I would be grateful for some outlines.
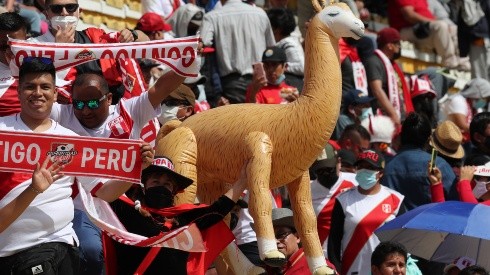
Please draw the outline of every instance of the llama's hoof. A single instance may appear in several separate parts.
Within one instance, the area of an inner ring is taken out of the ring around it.
[[[285,263],[286,265],[286,260],[285,255],[277,250],[275,250],[265,253],[265,257],[263,261],[268,265],[274,267],[282,267]]]
[[[256,265],[252,266],[249,270],[248,268],[247,275],[264,275],[268,273],[262,268],[263,267],[255,266]]]
[[[335,271],[331,268],[327,266],[323,266],[318,268],[313,272],[313,275],[334,275],[336,274]]]

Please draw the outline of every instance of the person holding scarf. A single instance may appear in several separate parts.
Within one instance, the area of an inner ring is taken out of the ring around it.
[[[245,165],[238,180],[234,183],[228,191],[215,202],[209,206],[201,205],[180,205],[174,208],[174,197],[177,193],[181,192],[194,181],[174,171],[174,167],[171,160],[163,156],[156,156],[150,166],[143,170],[141,180],[143,187],[136,189],[129,195],[136,202],[124,197],[111,203],[112,208],[121,222],[129,232],[150,237],[193,223],[201,230],[209,229],[223,219],[234,207],[236,203],[245,190],[247,182],[246,178]],[[159,274],[163,272],[167,274],[196,274],[188,270],[192,267],[188,262],[192,255],[184,251],[163,248],[149,265],[146,274]],[[150,249],[115,243],[118,269],[116,274],[134,274],[140,264]],[[207,241],[208,253],[214,252],[218,253],[229,243],[223,243],[224,246],[216,248],[219,241],[224,242],[226,238],[226,233],[212,233],[219,238],[213,242]]]
[[[391,28],[383,28],[378,34],[377,42],[378,48],[373,55],[366,60],[365,64],[369,87],[370,94],[377,98],[379,106],[379,113],[389,116],[393,121],[398,130],[406,115],[414,110],[412,103],[408,84],[400,67],[395,61],[401,56],[401,40],[399,32],[395,29]]]
[[[380,184],[380,180],[383,176],[384,158],[380,153],[371,150],[367,150],[359,154],[356,164],[358,168],[356,178],[359,186],[342,193],[337,196],[332,215],[331,226],[328,244],[328,258],[342,274],[361,274],[371,269],[370,256],[380,241],[373,233],[376,229],[404,212],[401,206],[404,196],[399,193]]]

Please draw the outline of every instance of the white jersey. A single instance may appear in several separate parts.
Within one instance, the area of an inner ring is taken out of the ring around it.
[[[0,116],[8,116],[20,112],[20,102],[18,96],[17,89],[18,83],[13,77],[9,67],[1,62],[0,65]]]
[[[353,263],[345,274],[365,274],[366,271],[371,269],[371,254],[380,242],[374,232],[378,228],[385,223],[394,219],[398,213],[404,196],[393,190],[381,185],[380,191],[373,195],[364,195],[359,192],[357,188],[353,188],[337,196],[337,199],[341,205],[345,216],[344,225],[344,232],[341,243],[342,253],[342,262],[343,266],[349,260]],[[370,234],[367,240],[362,240],[362,236],[353,234],[361,223],[364,229],[366,224],[372,224],[379,225]],[[347,260],[346,251],[348,247],[355,251],[353,258]],[[370,221],[365,221],[366,216]]]
[[[147,91],[138,96],[128,99],[121,99],[117,105],[110,105],[109,114],[106,120],[98,128],[92,129],[87,128],[82,125],[75,116],[72,105],[63,105],[55,103],[52,109],[51,118],[58,122],[63,126],[72,130],[81,136],[86,136],[121,139],[133,139],[137,140],[143,135],[142,130],[149,121],[153,121],[155,117],[159,116],[161,111],[160,105],[156,108],[153,107],[149,100]],[[152,133],[156,139],[156,133]]]
[[[85,189],[90,190],[101,183],[97,180],[89,178],[64,176],[55,182],[45,191],[37,196],[26,209],[5,231],[0,234],[0,257],[8,256],[30,247],[43,243],[50,242],[62,242],[72,244],[78,240],[72,228],[72,223],[74,212],[73,202],[71,198],[72,190],[72,186],[76,180],[80,181]],[[32,182],[32,173],[18,173],[0,172],[0,208],[4,207],[22,193]],[[0,130],[23,132],[32,132],[24,123],[21,119],[19,114],[0,118]],[[42,133],[61,135],[77,135],[73,132],[63,127],[53,120],[51,127]]]
[[[355,173],[340,172],[339,178],[335,184],[329,189],[321,185],[316,179],[310,182],[310,185],[312,197],[312,203],[317,219],[317,227],[319,235],[323,248],[324,256],[328,258],[327,248],[328,246],[328,234],[330,230],[331,216],[335,202],[335,199],[337,195],[348,190],[353,187],[359,185],[355,179]]]

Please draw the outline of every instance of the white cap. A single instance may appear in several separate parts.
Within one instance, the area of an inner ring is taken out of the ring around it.
[[[475,260],[468,257],[462,256],[464,257],[459,257],[454,260],[453,263],[452,263],[448,265],[444,268],[444,273],[447,273],[451,268],[456,267],[461,271],[462,270],[467,267],[472,266],[476,264],[476,262]]]

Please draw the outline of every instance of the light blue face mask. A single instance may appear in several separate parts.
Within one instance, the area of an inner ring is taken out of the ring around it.
[[[473,101],[472,106],[473,104],[473,108],[478,109],[484,108],[485,107],[487,103],[486,100],[482,99],[477,99],[479,100]]]
[[[376,177],[378,173],[378,171],[371,170],[367,169],[361,169],[357,171],[356,177],[355,177],[357,182],[359,183],[359,187],[363,189],[364,190],[368,190],[372,188],[377,182],[377,178]]]
[[[285,74],[281,74],[273,84],[275,85],[279,85],[284,81],[286,77],[285,78]]]
[[[359,117],[359,120],[362,121],[367,118],[368,118],[373,115],[373,112],[371,107],[367,107],[369,108],[363,108],[361,111],[361,113]]]

